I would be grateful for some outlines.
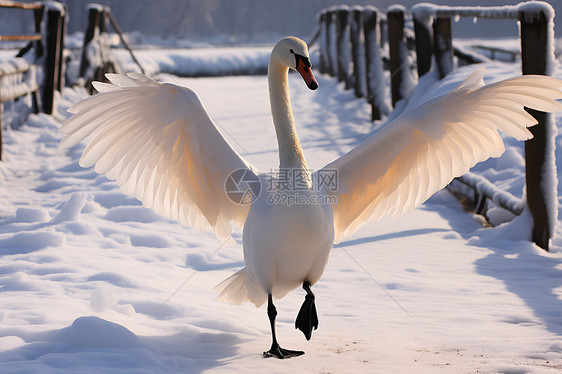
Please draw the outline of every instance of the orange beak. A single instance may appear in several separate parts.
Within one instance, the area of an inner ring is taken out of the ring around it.
[[[312,73],[311,69],[311,65],[309,59],[300,55],[295,54],[296,59],[297,63],[296,69],[301,75],[310,90],[315,90],[318,88],[318,84]]]

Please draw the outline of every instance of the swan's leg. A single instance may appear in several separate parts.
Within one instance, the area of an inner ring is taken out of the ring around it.
[[[280,347],[276,337],[275,320],[277,313],[276,307],[274,306],[273,301],[272,295],[270,292],[268,295],[268,307],[267,311],[270,322],[272,335],[272,345],[270,350],[262,354],[266,358],[271,357],[275,357],[281,359],[295,357],[305,353],[302,351],[296,351],[284,349]]]
[[[318,318],[315,305],[315,296],[310,287],[311,287],[309,282],[303,282],[303,288],[307,293],[304,303],[302,305],[295,322],[295,327],[301,330],[304,334],[307,340],[310,340],[312,333],[312,331],[318,328]]]

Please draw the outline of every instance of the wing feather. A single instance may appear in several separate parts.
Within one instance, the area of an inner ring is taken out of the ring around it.
[[[60,148],[68,148],[89,137],[89,142],[82,155],[80,165],[87,167],[95,165],[95,171],[116,181],[124,192],[138,198],[146,206],[184,225],[193,225],[202,230],[209,229],[221,239],[228,237],[232,230],[232,222],[242,226],[250,206],[238,205],[229,199],[224,189],[225,181],[231,172],[238,169],[245,169],[257,174],[256,170],[236,152],[224,138],[194,92],[189,89],[170,84],[161,84],[140,74],[119,75],[107,74],[110,83],[95,82],[94,86],[100,93],[90,97],[72,106],[69,111],[74,114],[60,129],[65,134],[60,144]]]
[[[523,107],[527,107],[547,112],[562,110],[562,105],[557,100],[562,98],[562,81],[546,76],[526,76],[510,78],[484,87],[483,78],[484,70],[480,69],[472,74],[458,87],[447,94],[430,100],[404,113],[348,153],[326,166],[323,170],[337,170],[339,183],[337,191],[330,193],[337,198],[333,208],[337,241],[351,234],[370,219],[379,219],[387,215],[396,216],[413,209],[446,185],[455,177],[462,175],[477,163],[491,157],[499,157],[505,149],[499,130],[520,140],[530,139],[532,135],[527,128],[537,122]]]

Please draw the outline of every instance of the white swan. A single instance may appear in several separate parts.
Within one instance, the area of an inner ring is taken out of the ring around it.
[[[295,323],[308,339],[318,323],[311,286],[319,280],[327,263],[333,243],[351,234],[367,221],[389,215],[399,215],[414,208],[478,162],[503,153],[504,147],[498,129],[522,141],[533,136],[526,128],[536,123],[535,119],[524,111],[524,106],[544,111],[560,110],[562,105],[554,100],[562,97],[562,82],[549,77],[539,76],[522,76],[484,86],[482,70],[477,71],[451,92],[422,104],[400,116],[345,155],[315,173],[309,173],[297,134],[289,98],[288,68],[299,71],[310,88],[315,89],[317,84],[311,72],[307,46],[301,39],[289,37],[278,41],[271,54],[268,74],[271,108],[279,145],[280,170],[284,173],[282,182],[288,182],[293,188],[260,172],[238,154],[222,136],[195,93],[189,89],[170,84],[160,84],[139,74],[107,75],[112,84],[94,83],[99,93],[76,104],[70,110],[74,115],[60,128],[65,135],[60,144],[61,149],[71,147],[90,135],[94,134],[79,163],[85,167],[95,165],[96,171],[116,180],[124,192],[135,196],[147,206],[183,224],[211,230],[220,238],[229,237],[234,225],[244,226],[243,237],[245,267],[219,285],[220,298],[238,304],[249,300],[259,307],[267,300],[273,340],[271,349],[264,355],[282,358],[300,355],[304,352],[284,350],[278,345],[275,333],[275,308],[273,301],[302,284],[308,294]],[[232,200],[226,192],[231,184],[242,180],[251,187],[250,204],[240,204]],[[289,205],[271,198],[280,194],[299,200],[300,204]],[[337,190],[321,177],[331,177],[337,171]]]

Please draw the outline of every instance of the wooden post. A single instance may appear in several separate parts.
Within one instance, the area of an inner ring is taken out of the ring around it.
[[[345,82],[345,88],[347,89],[351,88],[349,80],[349,68],[347,59],[347,55],[348,41],[344,38],[346,34],[348,23],[348,11],[347,7],[341,7],[336,11],[337,27],[337,76],[339,82]]]
[[[39,8],[33,10],[34,14],[34,28],[36,33],[40,35],[42,28],[44,11],[45,7],[44,5]],[[42,107],[42,99],[39,92],[35,91],[32,94],[32,103],[33,111],[36,115]],[[34,54],[35,64],[44,55],[43,40],[35,41],[35,56]]]
[[[80,68],[80,77],[85,77],[86,73],[89,68],[89,62],[87,58],[87,48],[89,44],[93,39],[98,32],[99,34],[99,29],[100,13],[97,7],[92,6],[89,10],[88,15],[88,26],[84,38],[82,54]]]
[[[361,42],[361,18],[362,8],[354,7],[352,10],[350,19],[351,23],[350,28],[350,38],[352,51],[353,71],[353,82],[355,95],[358,97],[364,97],[365,95],[364,83],[365,83],[364,60],[362,53],[363,48]]]
[[[404,27],[404,10],[400,7],[394,7],[388,11],[387,15],[388,23],[390,62],[391,88],[392,105],[395,106],[398,101],[402,99],[402,94],[401,90],[402,82],[402,75],[400,70],[408,68],[406,58],[403,54],[403,45],[405,44]]]
[[[92,79],[92,81],[105,81],[105,73],[111,72],[115,72],[113,67],[111,63],[109,62],[108,57],[105,52],[107,52],[105,41],[108,40],[104,38],[100,38],[101,65],[97,67],[93,76],[88,78]],[[107,35],[108,23],[109,19],[108,14],[108,8],[103,6],[103,10],[100,12],[98,26],[100,35]],[[93,85],[89,84],[90,94],[93,94],[95,91]]]
[[[44,6],[39,7],[41,8],[35,9],[34,10],[34,19],[35,33],[40,34],[41,32],[43,18],[44,12]],[[43,56],[44,55],[43,44],[41,40],[35,42],[35,59],[37,59]]]
[[[380,29],[377,10],[373,8],[365,8],[362,17],[363,31],[365,40],[364,43],[365,48],[366,74],[367,101],[371,104],[372,112],[372,120],[377,120],[381,119],[381,114],[382,108],[379,108],[377,104],[380,99],[377,94],[378,91],[376,86],[377,84],[382,86],[382,82],[375,82],[374,77],[379,75],[377,71],[382,72],[382,63],[381,56],[375,52],[379,50],[378,41]]]
[[[365,40],[364,42],[365,48],[366,73],[367,87],[367,101],[372,102],[373,93],[374,89],[370,83],[372,74],[371,75],[373,53],[372,52],[373,44],[376,49],[376,43],[378,43],[376,36],[377,28],[377,12],[370,9],[365,9],[362,15],[362,20],[363,32]]]
[[[100,34],[105,33],[107,32],[109,19],[108,14],[108,8],[103,6],[103,10],[99,13],[100,15],[99,21],[98,25]]]
[[[428,24],[429,20],[425,19],[423,20],[418,18],[416,13],[414,11],[413,16],[415,37],[417,62],[418,77],[421,77],[431,69],[431,61],[433,52],[432,31]]]
[[[325,11],[318,15],[320,26],[320,39],[319,37],[320,43],[320,60],[318,69],[321,74],[327,73],[327,32],[328,34],[327,26],[327,22],[326,18],[327,14]]]
[[[333,35],[332,31],[335,14],[333,11],[329,10],[326,14],[326,51],[327,55],[326,64],[326,71],[329,75],[333,77],[335,76],[336,68],[333,62],[333,53],[335,53],[332,48],[333,39]]]
[[[54,92],[58,83],[60,47],[61,49],[60,43],[60,35],[62,31],[62,15],[60,10],[53,7],[48,10],[47,15],[46,55],[45,62],[45,75],[43,84],[42,107],[44,113],[52,115],[54,103]]]
[[[537,119],[538,124],[529,128],[534,138],[525,142],[526,172],[526,185],[527,203],[533,218],[532,240],[539,246],[548,251],[551,235],[551,220],[557,217],[549,217],[548,210],[548,204],[554,203],[545,199],[545,189],[551,189],[548,179],[556,178],[554,175],[547,175],[550,171],[545,165],[545,159],[555,159],[554,139],[550,139],[549,122],[548,118],[551,114],[528,109],[526,110]],[[539,16],[535,16],[531,21],[526,18],[524,14],[520,14],[521,36],[521,48],[522,74],[536,74],[545,75],[549,70],[548,41],[548,29],[549,21],[545,13],[541,12]]]
[[[64,50],[65,40],[67,29],[67,23],[68,19],[66,15],[67,15],[67,7],[61,4],[61,6],[64,6],[64,12],[61,16],[60,23],[60,29],[58,45],[59,45],[58,65],[58,69],[56,89],[62,93],[65,83],[65,71]]]
[[[453,51],[452,42],[451,19],[450,17],[436,17],[434,24],[434,42],[435,56],[439,72],[440,78],[444,77],[453,70]]]

